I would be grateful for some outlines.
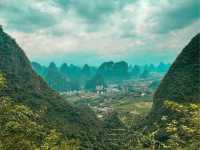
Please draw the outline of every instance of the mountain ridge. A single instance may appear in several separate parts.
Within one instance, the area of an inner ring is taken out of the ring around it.
[[[162,108],[163,104],[166,100],[168,100],[180,103],[200,103],[200,33],[199,33],[194,37],[193,37],[191,41],[184,47],[182,51],[178,56],[163,79],[161,83],[156,91],[154,95],[154,102],[152,112],[156,112],[158,113],[161,108]]]
[[[103,147],[105,148],[104,144],[102,144],[103,138],[102,139],[103,132],[101,128],[101,123],[96,117],[94,113],[90,110],[82,109],[72,106],[59,95],[58,93],[51,89],[43,79],[32,70],[31,64],[27,57],[23,51],[16,42],[16,41],[3,31],[2,27],[0,30],[0,71],[3,73],[7,80],[7,88],[0,93],[2,97],[2,95],[11,97],[14,102],[24,104],[28,106],[33,110],[42,113],[42,118],[40,121],[44,123],[46,127],[54,126],[66,136],[81,139],[82,143],[82,146],[94,149],[98,147],[103,149]],[[91,143],[95,143],[94,145]]]

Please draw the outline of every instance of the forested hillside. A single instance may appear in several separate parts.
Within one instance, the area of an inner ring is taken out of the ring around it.
[[[199,44],[200,38],[200,33],[193,38],[190,42],[183,50],[177,58],[162,81],[156,92],[154,97],[154,101],[152,109],[149,115],[140,123],[139,129],[131,130],[137,134],[141,136],[130,138],[129,146],[133,148],[131,149],[135,149],[135,146],[131,146],[130,145],[138,145],[137,149],[163,149],[194,150],[198,150],[200,146],[199,139],[200,141],[200,100],[199,102],[200,94],[200,55],[200,48]],[[137,142],[138,138],[140,142]],[[143,130],[143,132],[139,131]]]
[[[0,129],[1,127],[0,134],[0,149],[5,150],[20,150],[37,149],[41,149],[41,148],[45,150],[51,149],[76,150],[80,149],[80,144],[79,140],[67,139],[62,133],[55,129],[51,128],[45,128],[45,126],[38,121],[41,119],[41,114],[34,112],[28,107],[22,104],[18,104],[14,102],[13,101],[10,97],[0,95]],[[0,73],[0,92],[7,87],[7,82],[2,73]]]
[[[11,109],[23,105],[25,105],[30,113],[35,112],[39,115],[38,123],[40,123],[44,125],[46,129],[56,128],[60,132],[66,137],[75,139],[81,141],[81,146],[84,148],[94,149],[92,148],[98,147],[101,149],[105,149],[104,135],[104,131],[102,130],[101,123],[96,117],[92,111],[74,107],[67,102],[57,93],[48,86],[47,83],[32,70],[31,64],[21,48],[18,45],[15,40],[5,33],[4,33],[2,27],[0,30],[0,71],[6,80],[6,88],[1,90],[1,96],[9,97],[9,101],[13,102],[4,102],[10,104]],[[35,119],[30,117],[30,121]]]

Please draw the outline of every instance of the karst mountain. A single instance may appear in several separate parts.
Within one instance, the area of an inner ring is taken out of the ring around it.
[[[4,96],[10,96],[15,103],[20,103],[29,106],[33,110],[41,114],[41,121],[46,127],[55,126],[60,131],[67,137],[77,138],[83,141],[82,145],[90,149],[94,149],[98,147],[104,149],[105,147],[103,143],[101,124],[97,119],[94,113],[88,109],[82,109],[72,106],[61,97],[58,93],[51,89],[43,79],[32,70],[31,64],[24,52],[13,38],[4,32],[0,25],[0,72],[6,77],[7,83],[7,88],[3,91],[0,94]]]

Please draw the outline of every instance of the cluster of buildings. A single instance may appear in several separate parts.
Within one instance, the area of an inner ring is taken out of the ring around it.
[[[151,80],[147,81],[141,80],[137,80],[139,81],[126,81],[120,84],[108,84],[106,88],[102,86],[97,86],[96,89],[96,93],[99,94],[114,94],[121,93],[128,94],[126,93],[131,94],[135,94],[135,96],[144,96],[149,94],[152,92],[149,90],[149,86],[153,81]]]
[[[94,91],[87,91],[83,89],[79,90],[68,91],[60,93],[63,95],[71,96],[78,95],[83,96],[83,98],[89,98],[94,97],[98,95],[121,94],[127,94],[131,95],[135,97],[140,97],[152,94],[152,92],[154,91],[150,90],[149,86],[156,80],[154,79],[140,79],[136,80],[128,80],[121,83],[113,83],[107,84],[107,86],[106,87],[102,85],[98,85]]]

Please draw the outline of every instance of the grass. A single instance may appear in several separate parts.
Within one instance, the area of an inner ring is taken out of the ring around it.
[[[149,112],[149,110],[150,110],[152,106],[152,102],[144,101],[135,101],[129,102],[131,101],[126,101],[122,103],[118,103],[113,106],[116,111],[121,112],[130,112],[128,113],[135,112],[137,114],[143,114]]]

